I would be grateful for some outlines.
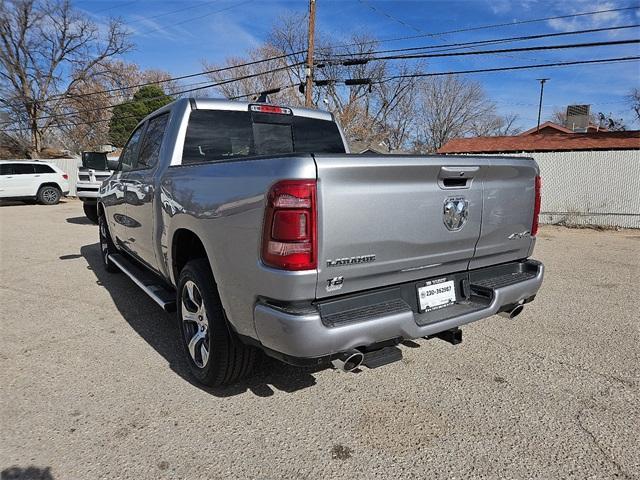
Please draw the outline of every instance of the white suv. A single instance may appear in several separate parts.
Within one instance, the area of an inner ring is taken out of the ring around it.
[[[68,195],[69,191],[68,175],[54,164],[38,161],[30,161],[11,160],[7,161],[0,161],[0,199],[35,199],[44,204],[50,205],[57,204],[62,196]]]

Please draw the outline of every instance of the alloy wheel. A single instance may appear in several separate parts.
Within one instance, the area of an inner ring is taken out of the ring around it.
[[[190,355],[193,361],[198,368],[204,368],[208,363],[210,351],[209,328],[207,313],[202,296],[196,284],[189,279],[183,286],[181,297],[181,310],[183,326],[183,337]]]
[[[57,191],[55,189],[51,188],[45,188],[42,192],[42,197],[45,202],[49,204],[54,203],[55,203],[58,197]]]

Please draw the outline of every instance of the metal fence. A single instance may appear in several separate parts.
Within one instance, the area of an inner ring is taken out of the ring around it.
[[[613,151],[538,152],[518,154],[517,156],[533,157],[539,164],[543,181],[540,223],[575,225],[588,225],[608,227],[640,228],[640,150],[621,150]]]
[[[77,158],[57,158],[55,159],[39,159],[39,161],[47,162],[54,164],[63,170],[69,177],[69,185],[70,189],[69,196],[76,196],[77,170],[81,163],[81,159]]]

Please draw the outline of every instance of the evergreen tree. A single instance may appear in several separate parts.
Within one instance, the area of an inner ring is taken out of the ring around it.
[[[121,147],[125,144],[137,124],[145,117],[157,109],[173,101],[172,97],[165,94],[163,90],[157,85],[149,85],[141,88],[134,94],[133,99],[113,108],[113,114],[109,126],[109,135],[111,143],[116,146]]]

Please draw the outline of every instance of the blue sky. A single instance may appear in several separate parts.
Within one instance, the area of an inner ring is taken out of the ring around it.
[[[201,71],[203,59],[213,64],[231,56],[240,56],[262,42],[278,16],[290,11],[307,12],[308,0],[229,0],[197,1],[115,0],[78,0],[73,3],[99,22],[106,22],[110,15],[121,17],[131,30],[135,49],[124,58],[144,68],[160,69],[179,75]],[[492,0],[450,1],[414,0],[317,0],[317,33],[338,43],[348,42],[353,33],[367,33],[381,39],[429,34],[483,25],[512,22],[574,13],[640,5],[632,1],[600,1]],[[518,113],[522,128],[535,126],[539,91],[538,77],[551,78],[545,87],[543,118],[573,102],[592,104],[592,110],[625,119],[629,128],[640,129],[640,123],[635,122],[625,97],[633,87],[640,87],[640,62],[624,63],[467,75],[481,84],[502,113]],[[640,23],[640,9],[439,36],[385,42],[380,45],[381,49],[410,47],[634,24]],[[448,71],[640,55],[638,44],[611,47],[505,54],[498,56],[472,56],[429,60],[424,71]],[[630,39],[640,37],[640,27],[625,30],[509,44],[507,47]]]

